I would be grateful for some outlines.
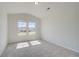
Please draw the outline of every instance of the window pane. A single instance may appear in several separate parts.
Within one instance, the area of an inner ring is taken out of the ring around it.
[[[30,32],[29,31],[29,35],[36,35],[36,32],[34,31]]]
[[[35,29],[36,27],[36,23],[34,22],[29,22],[28,26],[29,30],[29,35],[36,35]]]
[[[21,21],[17,22],[18,23],[18,27],[26,27],[26,22],[19,22]]]
[[[35,28],[36,27],[36,23],[34,22],[29,22],[28,27],[31,28]]]
[[[26,27],[27,25],[25,21],[21,20],[20,19],[17,23],[19,34],[18,32],[18,36],[25,36],[26,34]]]
[[[24,32],[20,32],[19,31],[18,36],[25,36],[27,34]]]

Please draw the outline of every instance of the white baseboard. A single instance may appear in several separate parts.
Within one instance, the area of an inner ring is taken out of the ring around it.
[[[65,46],[61,44],[58,44],[54,42],[46,40],[47,41],[51,43],[52,44],[53,43],[54,44],[62,47],[68,49],[77,53],[79,53],[79,50],[73,49],[69,47]]]

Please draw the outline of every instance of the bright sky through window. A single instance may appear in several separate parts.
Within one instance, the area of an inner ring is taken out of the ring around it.
[[[26,22],[22,21],[18,21],[18,26],[19,28],[24,27],[26,27]]]
[[[35,28],[36,26],[35,22],[29,22],[29,23],[28,27],[31,28]]]

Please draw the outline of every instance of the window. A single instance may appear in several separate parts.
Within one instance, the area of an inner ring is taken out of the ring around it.
[[[17,24],[18,30],[18,36],[25,36],[28,32],[28,35],[36,35],[36,30],[35,32],[36,27],[36,23],[34,22],[30,22],[26,23],[26,21],[22,20],[18,20]],[[28,23],[28,28],[27,26]]]
[[[34,22],[29,22],[28,25],[29,31],[29,35],[35,35],[36,34],[35,30],[36,26],[36,23]]]
[[[22,36],[26,35],[26,29],[27,25],[25,21],[23,20],[18,20],[17,24],[18,28],[18,33],[19,31],[18,36]]]

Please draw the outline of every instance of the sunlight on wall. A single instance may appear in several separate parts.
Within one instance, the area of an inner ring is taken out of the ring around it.
[[[36,32],[29,32],[29,35],[34,35],[32,36],[36,35]]]
[[[28,34],[25,32],[20,32],[19,31],[18,36],[26,36]]]

